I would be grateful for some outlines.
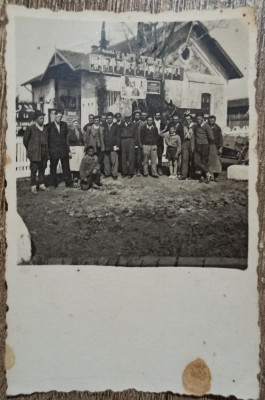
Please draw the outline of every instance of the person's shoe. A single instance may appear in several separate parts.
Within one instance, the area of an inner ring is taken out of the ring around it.
[[[128,179],[132,179],[134,176],[135,175],[130,175],[129,174]]]
[[[210,182],[210,177],[206,177],[205,182],[207,184],[211,183]]]
[[[126,178],[128,176],[126,175],[121,175],[122,178]]]
[[[204,182],[204,178],[205,177],[201,176],[199,182],[202,183]]]
[[[31,193],[35,195],[38,195],[38,192],[36,186],[32,186],[31,189]]]
[[[219,182],[219,178],[217,177],[215,177],[214,180],[214,182]]]
[[[117,180],[119,178],[117,176],[113,176],[113,180]]]
[[[103,186],[104,185],[100,182],[99,182],[95,184],[99,187]]]
[[[169,175],[169,177],[167,178],[172,179],[173,177],[173,175]]]
[[[180,175],[179,180],[186,180],[186,178],[182,176],[181,177]]]
[[[161,176],[163,175],[162,171],[159,167],[158,171],[158,175]]]
[[[39,185],[39,190],[44,191],[49,191],[49,188],[46,188],[44,184],[40,184],[42,185]]]
[[[159,176],[157,175],[152,175],[153,178],[159,178]]]
[[[142,175],[146,178],[149,176],[146,174]]]
[[[141,177],[141,172],[139,171],[137,171],[137,177]]]

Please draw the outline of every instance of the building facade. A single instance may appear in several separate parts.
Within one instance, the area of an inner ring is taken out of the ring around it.
[[[53,109],[58,108],[65,110],[66,119],[69,123],[74,118],[79,118],[82,126],[88,121],[88,114],[100,114],[107,111],[120,112],[124,114],[130,114],[135,107],[152,113],[156,111],[177,112],[181,114],[184,110],[201,111],[206,114],[215,114],[219,125],[225,127],[227,122],[227,84],[230,79],[240,79],[243,75],[218,42],[212,38],[203,24],[199,22],[175,22],[164,24],[138,24],[138,34],[135,38],[121,42],[107,48],[107,41],[101,39],[99,46],[92,46],[92,51],[88,54],[63,50],[56,50],[43,74],[23,84],[25,86],[31,86],[33,101],[37,107],[47,114],[47,121],[52,118]]]

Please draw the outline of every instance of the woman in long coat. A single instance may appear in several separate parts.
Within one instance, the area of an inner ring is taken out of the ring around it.
[[[216,124],[216,117],[214,116],[210,116],[209,119],[209,124],[211,128],[213,133],[214,141],[210,143],[208,167],[210,174],[211,172],[212,179],[216,182],[218,181],[218,177],[222,170],[222,165],[220,159],[220,155],[222,154],[223,144],[223,140],[222,131],[220,127]]]
[[[84,155],[84,137],[77,120],[76,119],[72,121],[72,126],[70,127],[67,140],[68,140],[68,144],[70,148],[71,157],[70,160],[70,168],[72,175],[73,173],[73,178],[74,182],[78,182],[79,176],[79,171],[81,162]]]

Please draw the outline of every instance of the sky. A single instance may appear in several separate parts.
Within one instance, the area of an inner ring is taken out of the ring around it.
[[[69,21],[58,19],[53,19],[49,20],[47,30],[47,19],[43,19],[20,17],[16,17],[16,24],[15,32],[16,44],[16,85],[20,100],[31,100],[30,94],[21,84],[44,72],[54,52],[55,48],[68,50],[90,52],[90,46],[99,43],[101,31],[101,22]],[[246,51],[248,40],[248,32],[245,26],[238,20],[230,20],[228,21],[204,22],[210,32],[211,36],[217,40],[244,75],[243,78],[230,81],[228,85],[228,99],[234,99],[248,97],[247,89],[248,69],[248,55]],[[106,24],[106,36],[111,45],[126,39],[121,22],[109,23]],[[133,35],[137,33],[137,23],[126,23]],[[132,36],[128,29],[127,33],[131,38]]]

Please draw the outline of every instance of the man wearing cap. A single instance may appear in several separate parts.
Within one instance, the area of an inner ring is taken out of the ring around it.
[[[27,127],[23,140],[24,145],[27,151],[27,156],[30,161],[31,179],[31,192],[34,194],[38,194],[37,187],[37,180],[36,176],[38,171],[38,176],[39,190],[47,190],[44,184],[44,175],[47,164],[49,154],[48,151],[48,132],[46,127],[44,127],[44,118],[45,114],[38,110],[34,114],[34,119],[35,123],[32,124]]]
[[[119,112],[115,114],[114,117],[116,121],[116,123],[121,129],[122,124],[123,124],[121,112],[120,114]],[[117,153],[118,153],[118,172],[122,173],[122,162],[121,153],[121,149],[119,149]]]
[[[113,122],[113,113],[108,111],[107,116],[107,121],[104,127],[103,133],[104,153],[104,168],[105,178],[106,178],[112,175],[113,179],[117,181],[118,175],[118,152],[120,148],[120,128],[117,124]]]
[[[149,176],[148,175],[148,163],[151,159],[151,175],[155,178],[159,178],[156,169],[157,149],[157,145],[159,138],[159,134],[157,128],[153,122],[153,118],[148,115],[146,124],[141,128],[140,133],[140,140],[143,150],[143,172],[145,177]]]
[[[131,120],[131,116],[125,116],[125,121],[120,130],[121,146],[122,171],[122,178],[128,176],[128,178],[132,178],[134,174],[135,152],[135,134],[136,128],[135,124]]]
[[[184,138],[182,145],[182,156],[181,175],[179,179],[183,180],[187,179],[187,177],[191,178],[194,174],[193,158],[194,150],[194,143],[195,139],[194,137],[196,129],[196,125],[193,121],[192,117],[190,114],[186,114],[185,117],[185,124],[183,128]]]
[[[118,126],[121,126],[122,124],[122,118],[121,113],[116,113],[114,117]]]
[[[68,143],[68,128],[66,122],[62,121],[63,112],[56,109],[54,121],[49,124],[47,128],[48,130],[48,141],[50,160],[50,165],[51,179],[53,187],[55,188],[58,186],[57,181],[57,166],[60,159],[61,162],[65,184],[68,188],[72,186],[72,181],[69,163],[69,159],[71,156],[70,149]]]
[[[208,123],[205,120],[203,114],[198,114],[197,117],[198,126],[196,127],[195,134],[195,141],[194,162],[195,166],[200,170],[202,174],[200,182],[204,182],[208,183],[210,182],[211,174],[209,173],[208,166],[210,146],[211,143],[214,143],[214,138],[212,130]]]
[[[154,123],[156,127],[159,134],[159,136],[157,145],[157,149],[158,167],[157,165],[158,175],[162,176],[160,175],[164,174],[162,172],[162,157],[164,150],[164,139],[162,135],[160,135],[164,132],[165,126],[161,118],[161,114],[160,112],[156,112],[155,114]]]

